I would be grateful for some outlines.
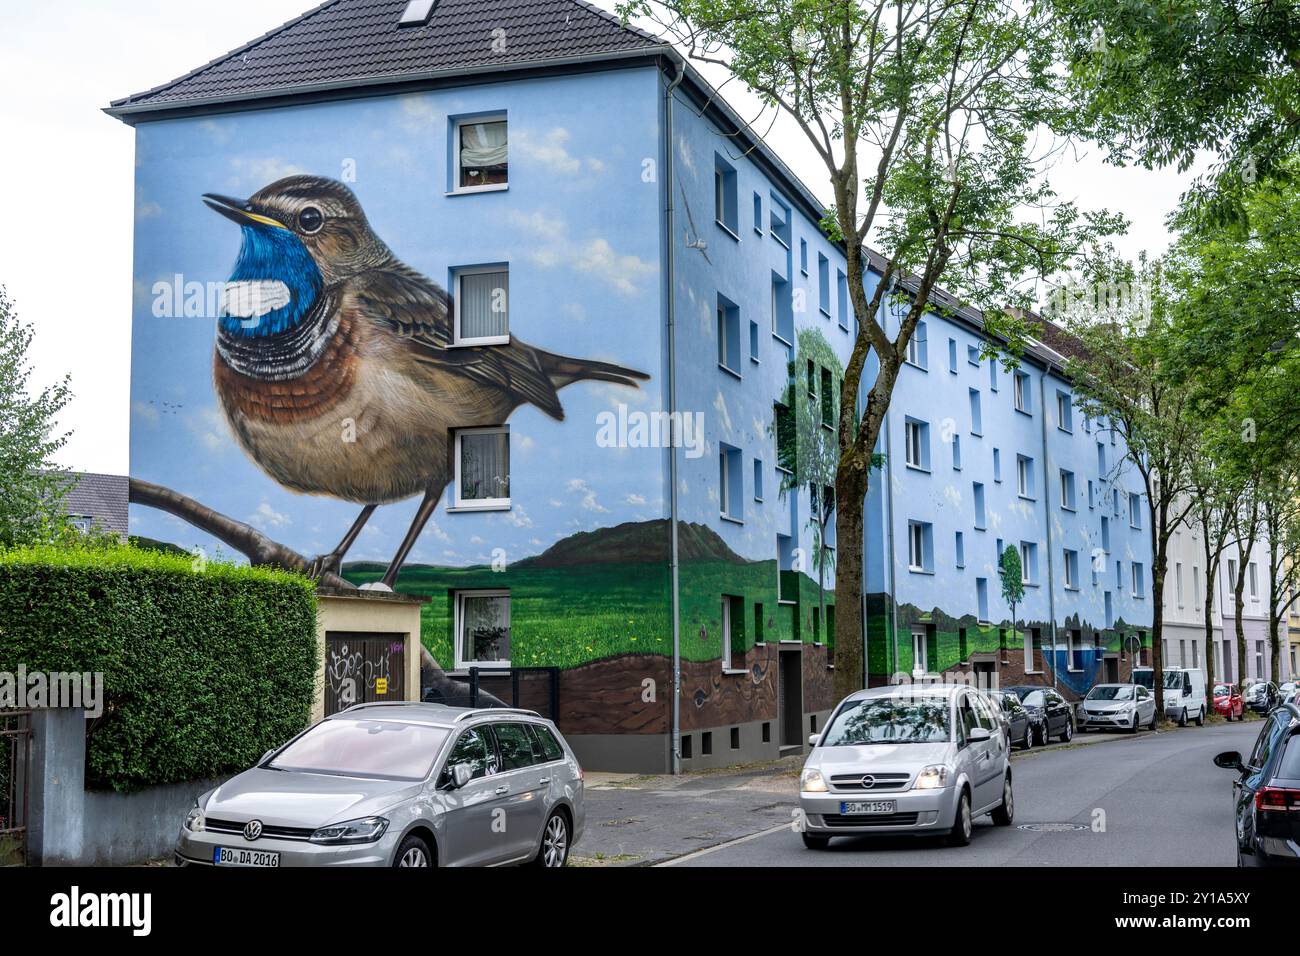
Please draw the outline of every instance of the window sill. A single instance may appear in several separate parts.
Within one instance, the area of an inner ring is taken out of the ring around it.
[[[770,235],[773,239],[785,249],[790,250],[790,245],[775,232],[771,232]]]
[[[739,236],[731,227],[719,220],[715,219],[715,224],[727,235],[737,242],[741,241]]]
[[[503,503],[479,504],[467,504],[463,503],[447,507],[444,512],[448,513],[489,512],[509,511],[513,505],[508,501]]]
[[[738,380],[742,380],[742,376],[740,372],[720,362],[718,365],[719,369],[729,374]]]
[[[757,497],[757,496],[753,499],[755,503],[764,503],[765,499],[762,497]]]
[[[910,360],[905,359],[903,364],[924,372],[928,372],[928,368]]]
[[[932,570],[920,567],[910,566],[908,568],[909,573],[934,576],[936,573]]]
[[[500,192],[507,191],[509,187],[508,183],[504,184],[496,184],[477,187],[469,187],[450,190],[444,194],[448,197],[470,195],[485,193]]]
[[[479,338],[458,339],[449,344],[448,348],[469,348],[485,346],[490,346],[507,345],[511,344],[511,339],[510,335]]]
[[[724,521],[742,526],[744,523],[743,519],[732,516],[725,513],[720,513],[720,518]]]
[[[921,472],[929,475],[931,472],[930,468],[906,462],[905,467],[911,470]]]
[[[1077,513],[1076,508],[1063,504],[1061,505],[1061,510],[1074,514]]]
[[[1028,410],[1021,408],[1015,408],[1014,410],[1018,413],[1024,415],[1028,417],[1032,417],[1032,412]]]
[[[1080,588],[1077,586],[1069,585],[1065,585],[1063,590],[1075,592],[1080,592]]]
[[[793,344],[783,336],[776,331],[772,331],[771,334],[773,338],[781,342],[789,348],[794,348]]]
[[[832,318],[830,311],[827,309],[819,306],[818,310],[821,315],[828,319]]]
[[[721,670],[724,676],[744,676],[750,673],[749,669],[730,667],[725,667]]]
[[[458,661],[454,669],[447,672],[447,676],[469,677],[469,668],[488,669],[507,669],[511,666],[509,661]]]
[[[749,357],[751,363],[755,365],[760,365],[761,363],[760,359],[756,356],[752,355]]]

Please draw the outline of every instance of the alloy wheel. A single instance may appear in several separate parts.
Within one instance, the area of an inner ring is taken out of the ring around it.
[[[569,844],[568,839],[567,825],[562,815],[557,813],[552,816],[547,824],[543,839],[543,865],[548,868],[556,868],[563,867],[566,862]]]
[[[399,867],[428,868],[429,864],[428,859],[422,848],[417,846],[413,846],[404,853],[399,863]]]

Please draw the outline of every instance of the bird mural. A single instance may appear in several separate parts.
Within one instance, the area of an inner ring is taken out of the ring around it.
[[[324,177],[297,175],[274,181],[245,200],[205,193],[204,203],[242,228],[242,242],[217,323],[213,382],[226,418],[242,449],[268,476],[292,492],[336,498],[363,508],[336,548],[312,562],[313,573],[335,572],[377,506],[423,496],[413,520],[381,581],[389,589],[452,477],[451,450],[456,429],[504,424],[514,409],[529,403],[558,421],[565,417],[557,390],[579,381],[608,382],[635,388],[648,374],[609,363],[569,357],[533,347],[512,336],[500,345],[455,345],[452,298],[444,288],[398,260],[371,227],[357,198],[347,185]]]

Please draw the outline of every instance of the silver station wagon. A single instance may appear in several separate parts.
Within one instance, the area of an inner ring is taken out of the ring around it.
[[[952,845],[965,846],[971,841],[973,819],[988,812],[996,825],[1011,825],[1014,807],[1007,735],[984,695],[964,685],[911,685],[869,689],[852,694],[840,704],[822,734],[810,737],[811,751],[801,776],[802,841],[811,849],[825,849],[832,837],[841,835],[926,834],[946,835]]]
[[[176,863],[244,867],[317,866],[376,866],[421,867],[529,863],[544,867],[562,867],[584,828],[583,770],[555,725],[531,711],[508,709],[464,709],[425,702],[359,704],[315,724],[244,772],[198,798],[181,826],[175,853]]]

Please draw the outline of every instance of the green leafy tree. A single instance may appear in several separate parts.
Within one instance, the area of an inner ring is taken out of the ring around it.
[[[1016,608],[1022,602],[1025,593],[1022,564],[1018,548],[1009,544],[999,557],[998,571],[1001,581],[1001,593],[1003,601],[1010,606],[1012,614],[1012,632],[1018,635],[1018,623],[1016,615]]]
[[[1199,447],[1190,389],[1179,377],[1174,359],[1176,299],[1164,276],[1162,262],[1135,264],[1112,262],[1098,281],[1141,291],[1102,313],[1084,308],[1068,318],[1068,327],[1080,345],[1066,367],[1075,384],[1075,401],[1084,415],[1093,420],[1103,419],[1124,440],[1124,452],[1103,477],[1103,489],[1114,484],[1130,468],[1140,475],[1151,517],[1147,530],[1151,547],[1152,657],[1157,714],[1163,714],[1163,594],[1171,538],[1193,507],[1192,465]]]
[[[860,328],[845,370],[837,418],[838,466],[835,480],[837,559],[837,634],[835,692],[841,697],[863,686],[865,677],[862,609],[864,506],[877,441],[916,325],[927,311],[948,312],[960,301],[983,307],[990,341],[1002,336],[1013,356],[1023,343],[1027,327],[1006,307],[1031,305],[1026,278],[1056,274],[1089,241],[1120,227],[1119,217],[1085,213],[1057,199],[1045,177],[1052,150],[1037,151],[1045,130],[1064,132],[1074,126],[1065,78],[1057,60],[1051,10],[1045,4],[1005,0],[625,0],[619,8],[624,17],[642,16],[696,61],[722,66],[756,93],[766,106],[791,118],[824,166],[834,203],[821,222],[829,237],[844,244],[849,297]],[[877,251],[878,282],[868,273],[868,244]],[[936,295],[941,281],[952,298]]]
[[[1199,151],[1213,151],[1218,157],[1210,172],[1196,181],[1187,198],[1188,209],[1215,221],[1241,220],[1249,214],[1246,198],[1254,183],[1280,174],[1294,179],[1294,168],[1282,169],[1300,144],[1300,4],[1295,0],[1123,0],[1053,0],[1059,15],[1060,41],[1070,68],[1071,83],[1083,108],[1079,116],[1085,127],[1109,146],[1112,158],[1121,163],[1135,162],[1150,168],[1172,165],[1184,170],[1191,166]]]
[[[32,370],[28,357],[34,329],[21,321],[5,290],[0,286],[0,547],[34,543],[57,536],[65,523],[61,503],[69,480],[57,471],[52,457],[67,441],[67,434],[55,435],[57,416],[71,398],[67,378],[32,395],[28,389]]]

